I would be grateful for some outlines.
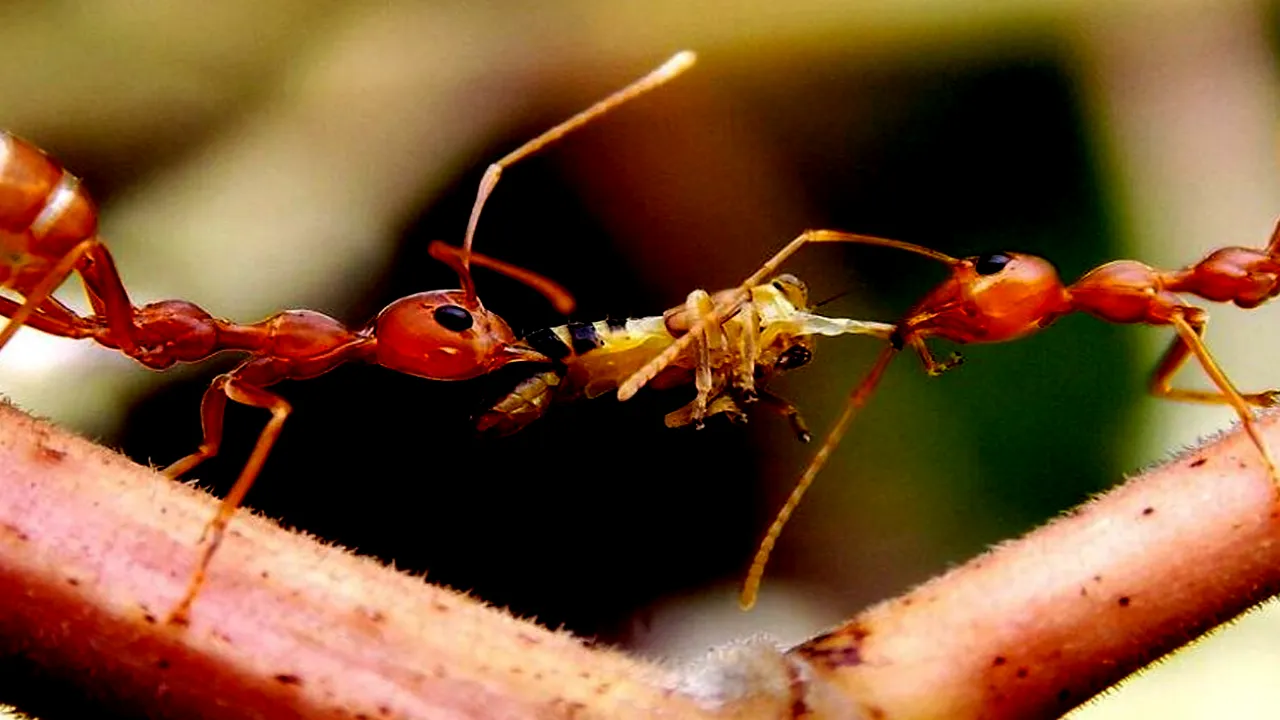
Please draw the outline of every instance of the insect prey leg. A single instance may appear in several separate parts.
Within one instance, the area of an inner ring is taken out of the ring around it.
[[[746,302],[739,316],[740,331],[737,337],[737,348],[734,371],[734,383],[743,399],[748,402],[756,399],[758,392],[755,386],[755,371],[760,349],[760,314],[754,302]]]
[[[726,342],[721,329],[718,325],[702,323],[702,319],[715,310],[710,297],[706,290],[694,290],[688,295],[685,305],[686,311],[692,320],[692,333],[697,333],[698,337],[694,339],[696,356],[695,377],[696,397],[690,405],[691,420],[696,427],[701,428],[706,415],[707,405],[715,384],[715,379],[712,364],[712,351],[717,351],[717,359]]]
[[[802,442],[807,443],[811,441],[812,435],[798,408],[790,401],[764,389],[758,391],[757,397],[762,405],[780,414],[788,421],[797,437]]]

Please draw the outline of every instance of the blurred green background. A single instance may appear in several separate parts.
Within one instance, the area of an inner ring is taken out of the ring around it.
[[[560,279],[580,300],[576,320],[657,314],[695,289],[733,285],[805,227],[829,227],[914,241],[957,255],[1012,249],[1049,256],[1067,280],[1118,256],[1181,267],[1218,245],[1265,243],[1278,211],[1277,4],[1241,1],[1113,0],[682,2],[448,3],[227,0],[221,3],[9,2],[0,7],[0,126],[36,142],[80,176],[102,205],[104,233],[136,302],[176,296],[245,322],[287,307],[312,307],[359,326],[395,297],[457,282],[424,253],[429,239],[460,240],[477,182],[488,162],[686,47],[701,53],[693,72],[507,172],[480,224],[477,249]],[[1166,404],[1145,397],[1147,375],[1171,333],[1070,317],[1039,336],[1007,345],[965,347],[965,367],[930,380],[912,359],[898,362],[781,539],[758,611],[740,615],[732,598],[759,537],[812,451],[767,412],[743,428],[715,422],[702,431],[664,429],[661,414],[685,402],[677,392],[558,408],[526,433],[498,441],[472,438],[468,417],[512,382],[506,375],[460,384],[433,383],[362,366],[278,388],[296,410],[248,503],[266,514],[543,621],[656,657],[694,657],[712,644],[762,630],[792,642],[1038,524],[1232,419],[1228,411]],[[170,463],[199,444],[198,397],[232,357],[156,375],[102,349],[22,331],[0,357],[0,389],[21,405],[121,449],[139,462]],[[1280,619],[1260,612],[1081,713],[1078,717],[1272,718],[1280,669]],[[790,265],[818,298],[849,292],[822,312],[891,322],[942,275],[930,262],[878,249],[812,248]],[[772,384],[821,432],[879,348],[867,339],[823,342],[812,365]],[[1276,311],[1214,308],[1208,343],[1242,388],[1275,387]],[[478,277],[486,305],[525,331],[564,322],[527,290],[492,274]],[[214,492],[225,492],[266,417],[260,411],[232,408],[224,454],[197,474]],[[0,664],[0,697],[53,719],[77,712],[33,690],[19,662]]]

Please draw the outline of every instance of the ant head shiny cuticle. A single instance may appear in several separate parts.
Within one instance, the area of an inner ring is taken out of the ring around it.
[[[517,340],[506,322],[484,308],[480,301],[463,290],[443,290],[418,293],[393,302],[380,313],[374,323],[377,363],[399,372],[436,380],[462,380],[481,376],[511,362],[541,359],[532,357],[526,352],[509,351]]]

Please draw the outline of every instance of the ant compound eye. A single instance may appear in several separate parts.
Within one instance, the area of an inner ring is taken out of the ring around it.
[[[471,328],[474,322],[471,313],[458,305],[444,305],[436,309],[433,315],[436,322],[445,329],[456,332],[462,332]]]
[[[784,351],[779,357],[777,363],[777,367],[784,370],[788,370],[800,367],[809,363],[812,358],[812,353],[807,347],[801,346],[794,346]]]
[[[992,253],[978,256],[975,261],[975,269],[979,275],[991,275],[1000,272],[1011,260],[1010,256],[1000,253]]]

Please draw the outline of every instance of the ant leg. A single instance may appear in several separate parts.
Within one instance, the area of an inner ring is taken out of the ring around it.
[[[1280,484],[1280,477],[1269,449],[1257,426],[1251,410],[1244,397],[1239,393],[1212,356],[1201,336],[1204,326],[1203,316],[1200,320],[1198,328],[1184,316],[1183,312],[1179,311],[1172,314],[1171,321],[1181,340],[1196,356],[1205,372],[1221,392],[1220,401],[1231,405],[1236,411],[1245,430],[1259,451],[1270,476],[1275,483]]]
[[[136,351],[136,327],[133,308],[111,254],[100,240],[93,238],[87,251],[89,263],[80,269],[85,290],[96,312],[104,318],[114,340],[123,353],[133,356]]]
[[[3,348],[16,332],[52,295],[64,282],[90,250],[93,244],[97,242],[94,238],[79,243],[59,259],[31,290],[24,294],[23,304],[9,316],[9,321],[0,332],[0,348]]]
[[[505,168],[536,152],[620,105],[664,84],[690,68],[696,60],[696,55],[688,50],[675,55],[646,75],[573,116],[516,149],[488,167],[481,180],[466,231],[462,248],[463,267],[468,267],[472,244],[481,211]]]
[[[897,353],[897,349],[890,344],[882,352],[864,379],[851,393],[843,412],[824,440],[769,528],[754,557],[739,598],[740,608],[748,610],[755,605],[764,571],[772,551],[782,530],[818,473],[825,464],[847,430],[857,411],[863,407],[874,392],[890,362]]]
[[[791,402],[767,390],[759,390],[758,398],[764,406],[784,416],[791,426],[793,431],[801,442],[807,443],[811,441],[812,436],[798,408]]]
[[[52,297],[30,314],[22,325],[56,336],[77,339],[99,336],[102,328],[87,318],[81,317]],[[0,297],[0,315],[12,318],[24,305],[6,297]]]
[[[216,377],[207,389],[202,399],[201,411],[203,438],[201,444],[196,451],[178,460],[163,469],[163,473],[172,480],[182,476],[204,461],[217,455],[221,444],[227,394],[225,388],[232,374],[224,374]]]
[[[931,377],[936,377],[953,368],[963,363],[963,356],[958,353],[953,353],[944,361],[936,361],[923,338],[913,336],[909,342],[920,358],[925,368],[926,373]]]
[[[251,455],[232,488],[220,504],[217,512],[204,529],[201,539],[205,545],[183,596],[168,618],[167,623],[181,625],[187,624],[190,609],[203,584],[208,567],[223,539],[227,525],[255,480],[272,448],[292,407],[283,399],[259,386],[247,383],[239,375],[247,368],[253,368],[251,361],[229,373],[218,377],[206,393],[202,409],[205,428],[205,440],[198,451],[166,469],[166,473],[172,477],[182,473],[216,453],[221,439],[224,410],[228,398],[239,403],[271,410],[272,417],[261,432]]]
[[[1150,394],[1175,401],[1214,404],[1234,404],[1234,400],[1227,393],[1177,388],[1172,387],[1172,378],[1195,351],[1191,343],[1187,341],[1181,331],[1172,341],[1153,374],[1149,388]],[[1203,339],[1209,316],[1196,308],[1194,312],[1178,313],[1196,338],[1196,343],[1203,347]],[[1254,393],[1238,393],[1233,390],[1236,395],[1245,402],[1255,406],[1266,407],[1280,404],[1280,390],[1270,390]]]

